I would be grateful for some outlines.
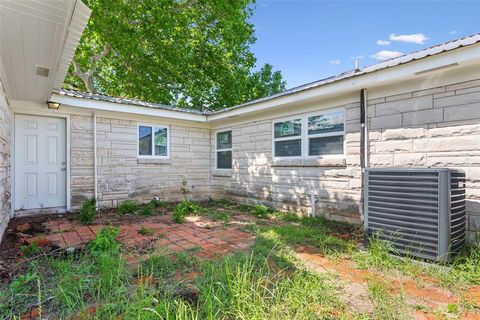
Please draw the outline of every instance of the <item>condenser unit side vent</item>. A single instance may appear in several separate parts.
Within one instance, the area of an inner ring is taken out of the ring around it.
[[[464,246],[465,240],[465,176],[463,172],[452,172],[447,169],[408,169],[386,168],[366,168],[365,191],[365,230],[369,238],[374,237],[389,241],[397,252],[425,259],[445,261],[451,258],[451,252],[456,252]]]

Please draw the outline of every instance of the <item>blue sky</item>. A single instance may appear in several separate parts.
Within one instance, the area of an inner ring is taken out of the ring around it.
[[[257,58],[257,67],[269,62],[277,69],[281,70],[289,88],[333,75],[354,68],[355,58],[360,58],[360,67],[380,62],[380,59],[414,51],[463,36],[480,32],[480,0],[474,1],[332,1],[269,0],[258,0],[251,21],[255,26],[257,41],[251,48]]]

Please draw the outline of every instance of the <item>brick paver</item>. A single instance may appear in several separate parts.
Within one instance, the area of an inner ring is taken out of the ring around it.
[[[253,238],[251,234],[242,231],[238,228],[248,219],[241,217],[237,221],[233,215],[230,224],[226,226],[219,224],[213,224],[207,219],[203,217],[196,217],[181,224],[174,224],[167,215],[160,217],[150,217],[131,225],[127,223],[114,226],[119,228],[119,233],[117,240],[127,247],[134,249],[149,246],[156,248],[165,248],[177,252],[195,248],[199,249],[198,256],[207,258],[216,257],[236,251],[249,249],[253,243]],[[27,238],[25,242],[30,243],[37,241],[46,241],[61,248],[75,247],[80,248],[95,237],[105,225],[94,225],[86,226],[74,221],[70,221],[64,218],[60,218],[56,221],[49,221],[44,224],[45,228],[51,232],[47,235]],[[138,232],[143,228],[147,228],[151,232],[147,235],[143,235]],[[132,262],[134,257],[129,257]]]

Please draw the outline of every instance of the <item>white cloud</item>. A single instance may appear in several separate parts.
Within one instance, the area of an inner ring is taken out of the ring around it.
[[[378,52],[373,55],[370,56],[378,60],[386,60],[398,57],[402,55],[403,55],[403,53],[398,51],[393,51],[383,50]]]
[[[420,44],[424,44],[426,40],[430,39],[427,37],[422,33],[416,33],[418,34],[402,35],[390,34],[389,39],[389,40],[393,41],[397,41],[411,43]]]
[[[337,59],[335,60],[331,60],[330,59],[329,64],[335,65],[337,65],[341,64],[341,60]]]
[[[454,35],[454,34],[458,34],[460,32],[456,30],[453,30],[449,32],[449,34]]]
[[[375,43],[377,43],[377,45],[384,46],[388,46],[391,42],[387,40],[379,40]]]

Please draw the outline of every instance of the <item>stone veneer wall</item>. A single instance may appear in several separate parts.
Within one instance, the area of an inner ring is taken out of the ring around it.
[[[116,207],[120,201],[127,199],[134,199],[142,202],[151,200],[155,196],[171,201],[177,201],[182,199],[182,177],[186,178],[190,191],[189,197],[198,200],[202,199],[207,200],[210,196],[210,130],[191,126],[175,125],[170,125],[170,160],[137,159],[137,121],[97,117],[97,149],[98,191],[99,205],[103,207]],[[93,138],[93,118],[86,116],[71,116],[72,164],[72,206],[78,207],[83,200],[94,196]]]
[[[466,171],[467,181],[467,228],[469,241],[474,240],[475,232],[480,230],[480,79],[467,82],[370,100],[368,102],[369,151],[370,166],[423,167],[429,166],[458,168]],[[316,192],[320,197],[316,208],[330,218],[346,221],[359,222],[359,204],[361,188],[361,178],[359,149],[360,143],[359,102],[343,106],[346,110],[346,156],[345,163],[338,161],[323,161],[321,166],[314,167],[312,161],[274,163],[272,159],[272,120],[252,121],[223,128],[232,130],[233,148],[233,169],[229,172],[215,170],[214,154],[212,154],[212,197],[217,198],[229,197],[238,201],[254,203],[258,202],[272,205],[280,209],[306,212],[310,210],[310,192]],[[212,145],[215,140],[215,132],[212,130]]]
[[[11,198],[11,131],[12,127],[11,122],[11,114],[8,102],[0,80],[0,242],[4,232],[10,219],[12,202]]]

